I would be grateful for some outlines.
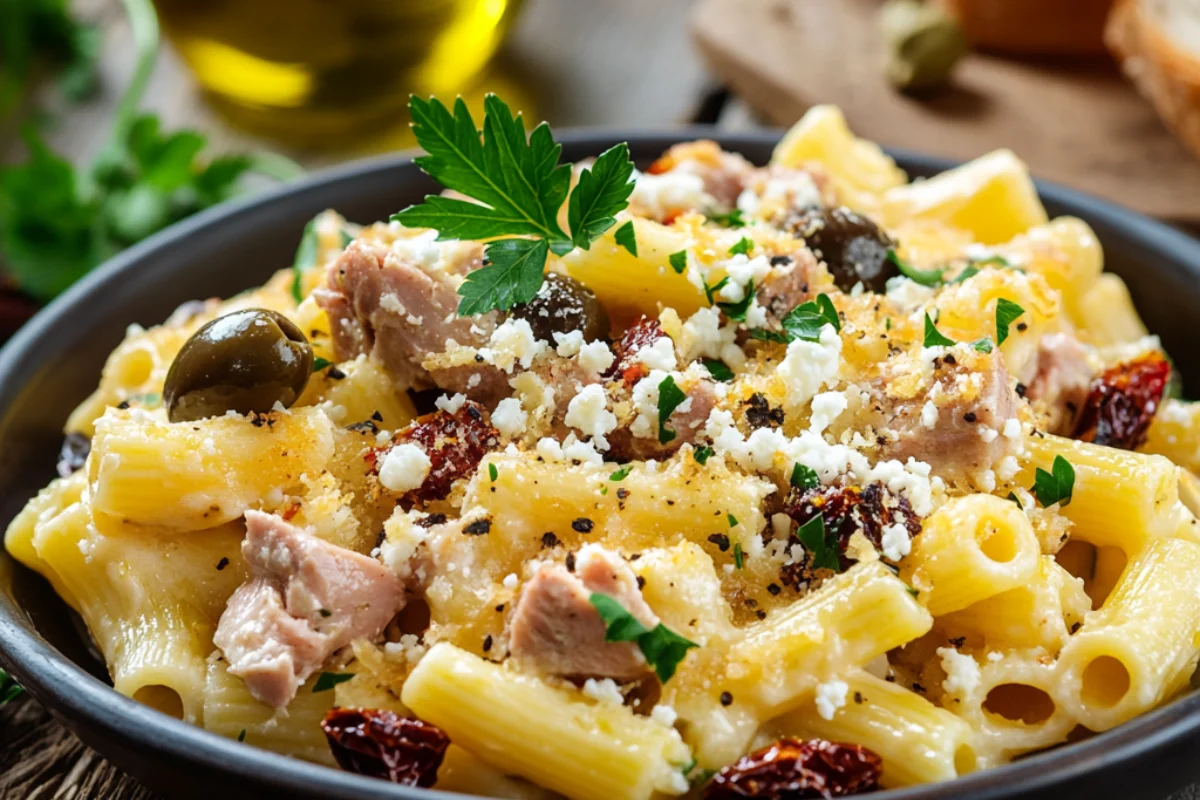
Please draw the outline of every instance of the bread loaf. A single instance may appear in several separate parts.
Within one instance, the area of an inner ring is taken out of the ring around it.
[[[1104,53],[1103,33],[1107,16],[1113,0],[937,0],[957,22],[974,45],[981,49],[1021,55],[1096,55]]]

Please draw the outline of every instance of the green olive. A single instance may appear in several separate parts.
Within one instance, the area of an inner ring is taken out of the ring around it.
[[[168,371],[163,393],[170,421],[181,422],[222,415],[231,410],[241,414],[270,411],[277,402],[289,408],[301,395],[312,372],[313,356],[311,345],[297,326],[278,312],[262,309],[248,309],[230,313],[205,324],[183,346]]]

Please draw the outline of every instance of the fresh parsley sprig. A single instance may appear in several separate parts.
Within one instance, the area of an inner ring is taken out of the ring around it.
[[[840,319],[836,309],[828,295],[821,293],[815,299],[796,306],[781,321],[782,331],[773,331],[765,329],[755,329],[750,332],[752,338],[786,344],[797,339],[814,342],[819,341],[821,331],[825,325],[831,325],[835,331],[840,331]]]
[[[996,322],[997,344],[1003,344],[1008,337],[1010,325],[1024,314],[1024,309],[1016,303],[1004,298],[998,298],[996,309]]]
[[[14,108],[27,93],[36,66],[41,62],[48,62],[62,69],[57,79],[60,90],[68,100],[83,100],[96,87],[96,63],[100,42],[99,31],[96,26],[82,22],[73,15],[66,0],[7,0],[0,4],[0,48],[3,58],[0,62],[0,113],[5,113]]]
[[[836,572],[840,571],[840,561],[836,543],[832,543],[828,540],[823,517],[819,514],[802,524],[797,531],[797,536],[805,548],[812,556],[812,565],[813,569],[827,568]]]
[[[937,328],[927,311],[924,320],[924,332],[923,347],[930,347],[941,346],[952,347],[959,343],[942,334]],[[990,338],[984,337],[969,343],[977,352],[986,353],[991,353],[993,346]]]
[[[576,247],[586,249],[616,222],[615,215],[626,207],[634,185],[633,166],[625,142],[608,149],[580,173],[579,182],[569,193],[571,168],[559,162],[562,146],[554,141],[548,125],[543,122],[527,135],[521,114],[514,116],[508,105],[493,93],[485,96],[483,130],[479,130],[464,101],[458,97],[452,113],[439,99],[412,97],[409,104],[416,139],[427,154],[414,163],[445,187],[472,199],[468,200],[432,195],[390,217],[409,227],[435,228],[441,239],[496,239],[487,245],[488,266],[472,271],[460,288],[459,314],[466,317],[531,301],[542,284],[545,264],[550,251],[562,256]],[[570,236],[560,228],[557,217],[563,202],[567,201]]]
[[[318,693],[331,690],[337,685],[348,681],[354,678],[354,673],[335,673],[324,671],[319,674],[317,680],[313,683],[312,693]]]
[[[812,469],[798,462],[794,464],[793,469],[790,475],[790,486],[803,490],[810,490],[820,487],[820,479],[817,473]]]
[[[660,382],[658,389],[659,393],[658,404],[658,439],[661,444],[666,444],[675,439],[677,434],[665,426],[674,411],[687,400],[687,396],[675,383],[673,376],[669,375]]]
[[[1058,502],[1062,508],[1071,502],[1075,480],[1075,471],[1072,465],[1062,455],[1056,455],[1049,472],[1039,467],[1035,472],[1035,483],[1031,490],[1040,504],[1044,507],[1048,507]]]
[[[638,253],[635,228],[632,220],[629,220],[619,227],[614,234],[614,238],[617,245],[623,247],[632,255],[636,257]]]
[[[625,641],[636,642],[647,662],[652,666],[661,682],[666,683],[675,673],[678,665],[683,659],[689,649],[699,647],[697,643],[691,641],[672,631],[660,622],[654,629],[648,629],[628,612],[617,600],[605,594],[591,593],[589,600],[606,624],[606,641],[611,642]]]

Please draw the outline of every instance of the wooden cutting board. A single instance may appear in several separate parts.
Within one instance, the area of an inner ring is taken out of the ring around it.
[[[789,126],[812,104],[831,103],[841,106],[856,134],[883,144],[966,160],[1000,147],[1009,147],[1026,160],[1035,176],[1080,189],[1152,215],[1189,224],[1200,222],[1200,161],[1172,137],[1151,108],[1106,60],[1070,61],[1019,60],[972,53],[958,66],[953,85],[930,99],[914,99],[892,90],[884,78],[884,51],[877,23],[878,0],[703,0],[693,17],[693,34],[712,68],[735,92],[773,123]]]

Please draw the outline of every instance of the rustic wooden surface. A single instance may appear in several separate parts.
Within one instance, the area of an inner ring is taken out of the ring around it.
[[[1194,223],[1200,221],[1200,162],[1169,133],[1152,110],[1107,59],[1081,61],[1013,60],[972,53],[959,65],[952,87],[926,100],[915,100],[892,90],[883,78],[884,50],[877,22],[878,0],[705,0],[697,10],[694,26],[697,42],[720,78],[772,122],[787,126],[813,103],[833,103],[841,106],[857,134],[880,143],[964,160],[1003,146],[1016,151],[1039,177],[1069,185],[1161,218]]]
[[[534,112],[557,125],[664,127],[702,117],[709,122],[718,116],[723,128],[740,129],[758,126],[758,116],[742,104],[711,103],[713,82],[689,40],[686,22],[693,0],[527,0],[525,11],[488,81],[499,90],[507,87],[527,99]],[[23,697],[0,710],[0,800],[151,800],[156,796],[84,745],[29,698]],[[311,169],[368,151],[409,145],[403,124],[356,150],[342,152],[290,150],[229,128],[205,105],[178,58],[167,47],[150,84],[144,106],[159,113],[168,127],[187,125],[205,130],[217,151],[261,147],[280,149]],[[129,35],[116,0],[76,0],[84,15],[106,24],[101,95],[86,105],[67,110],[49,136],[52,145],[82,164],[100,148],[116,97],[130,74]],[[796,104],[774,108],[759,101],[779,125],[791,122],[802,109]],[[16,153],[0,125],[0,161]],[[1200,793],[1190,790],[1171,800],[1200,800]],[[728,0],[739,5],[752,0]],[[814,93],[813,100],[830,99]]]

